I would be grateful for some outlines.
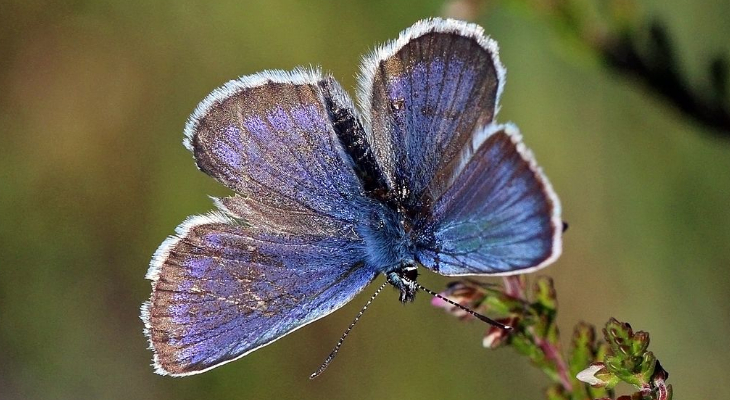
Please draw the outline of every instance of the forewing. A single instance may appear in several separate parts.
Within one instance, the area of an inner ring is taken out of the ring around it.
[[[334,80],[315,71],[296,70],[292,72],[268,71],[234,80],[213,92],[201,102],[187,123],[185,144],[192,152],[199,168],[239,194],[243,198],[252,198],[276,208],[295,212],[308,211],[342,220],[352,221],[358,217],[351,205],[362,196],[362,186],[353,170],[353,163],[342,147],[332,120],[333,107],[352,114],[349,98]]]
[[[361,101],[370,143],[374,153],[391,187],[406,208],[421,207],[419,200],[436,199],[445,189],[446,179],[452,175],[455,160],[465,143],[470,140],[475,129],[492,121],[497,111],[498,101],[504,82],[504,70],[498,58],[497,43],[484,36],[482,28],[476,25],[454,20],[431,19],[418,22],[400,34],[398,39],[378,49],[364,59],[361,71],[359,96]]]
[[[444,275],[492,274],[503,275],[528,272],[548,265],[560,257],[562,226],[559,201],[549,182],[535,162],[531,152],[524,145],[515,126],[508,125],[498,126],[490,125],[475,136],[474,144],[466,149],[446,192],[436,200],[430,213],[424,213],[415,225],[420,239],[417,258],[426,267]]]
[[[142,316],[154,356],[154,365],[159,374],[180,376],[199,373],[238,358],[338,309],[364,288],[375,276],[375,272],[363,267],[361,244],[352,238],[340,237],[322,227],[309,234],[265,233],[219,214],[192,217],[178,228],[177,235],[168,239],[156,252],[147,277],[154,282],[151,300],[143,305]]]

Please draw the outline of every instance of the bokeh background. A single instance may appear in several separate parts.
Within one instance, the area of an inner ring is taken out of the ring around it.
[[[149,297],[150,283],[143,278],[153,251],[187,215],[205,213],[213,207],[206,195],[225,195],[227,191],[195,168],[191,156],[180,143],[186,117],[206,94],[227,80],[264,69],[321,64],[353,92],[360,56],[421,18],[444,14],[443,0],[364,1],[85,1],[1,0],[0,7],[0,399],[264,399],[268,398],[539,399],[548,380],[511,349],[492,351],[481,348],[482,323],[463,323],[435,308],[423,295],[413,304],[401,306],[390,289],[374,303],[327,372],[316,381],[307,380],[375,287],[336,313],[238,361],[195,377],[174,379],[153,374],[138,308]],[[559,321],[566,337],[579,320],[601,325],[612,315],[652,334],[651,348],[668,371],[678,398],[730,398],[727,382],[730,318],[730,141],[690,120],[634,80],[612,72],[581,46],[569,42],[532,2],[491,2],[471,16],[499,42],[508,77],[499,120],[516,122],[562,198],[565,219],[570,223],[561,260],[543,272],[554,278],[560,302]],[[725,0],[645,0],[636,8],[639,19],[660,19],[671,32],[683,72],[694,87],[707,87],[707,60],[718,54],[730,55],[730,4]],[[425,273],[421,283],[440,291],[450,279]]]

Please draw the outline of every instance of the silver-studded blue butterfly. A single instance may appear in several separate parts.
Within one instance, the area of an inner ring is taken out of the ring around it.
[[[152,281],[152,298],[142,306],[142,317],[154,356],[155,371],[161,374],[179,376],[200,373],[243,356],[339,309],[381,274],[400,291],[401,302],[412,301],[420,286],[415,281],[417,265],[443,275],[507,275],[533,271],[554,262],[560,254],[562,229],[559,200],[514,126],[494,123],[505,78],[496,42],[484,36],[480,26],[454,20],[431,19],[420,21],[363,59],[359,80],[359,110],[335,79],[316,70],[267,71],[230,81],[207,96],[190,117],[185,128],[185,146],[192,151],[197,167],[235,192],[232,196],[214,200],[219,211],[186,219],[155,253],[146,277]]]

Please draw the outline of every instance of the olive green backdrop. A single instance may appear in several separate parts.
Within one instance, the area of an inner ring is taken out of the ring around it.
[[[197,103],[214,88],[235,77],[270,68],[290,69],[299,65],[322,65],[352,91],[361,55],[423,17],[442,14],[442,1],[168,1],[0,1],[0,399],[337,399],[540,399],[548,380],[510,349],[491,351],[481,348],[482,323],[463,323],[430,306],[424,294],[414,303],[402,307],[389,289],[372,306],[327,372],[318,381],[307,380],[375,287],[370,288],[342,310],[240,360],[199,376],[177,379],[153,375],[138,306],[149,297],[150,283],[143,278],[152,252],[187,215],[205,213],[213,207],[206,195],[225,195],[228,191],[197,170],[181,142],[184,122]],[[543,272],[554,277],[561,307],[559,321],[566,336],[579,319],[600,325],[612,315],[652,334],[652,349],[669,372],[678,399],[730,398],[727,382],[730,320],[730,143],[686,119],[636,83],[602,68],[595,60],[560,39],[549,23],[529,10],[499,5],[490,6],[476,19],[498,43],[509,75],[498,120],[516,122],[562,199],[565,219],[570,222],[561,259]],[[673,34],[684,68],[695,87],[703,87],[707,59],[717,54],[730,54],[730,4],[725,0],[696,1],[644,1],[642,16],[662,18]],[[449,279],[425,272],[421,283],[440,291]]]

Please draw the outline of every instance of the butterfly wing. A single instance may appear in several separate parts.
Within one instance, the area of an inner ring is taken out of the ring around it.
[[[368,140],[386,178],[400,205],[414,221],[413,236],[416,242],[416,259],[428,268],[446,275],[487,274],[507,274],[547,265],[559,256],[561,235],[560,207],[557,198],[514,127],[493,125],[505,79],[505,71],[500,62],[496,43],[485,36],[481,27],[456,20],[431,19],[419,22],[403,32],[398,39],[378,49],[364,61],[361,73],[360,90]]]
[[[361,251],[356,242],[348,238],[337,238],[334,231],[323,237],[313,235],[296,237],[288,234],[258,233],[256,229],[239,223],[221,214],[193,217],[178,228],[177,235],[165,242],[155,255],[148,277],[154,282],[152,296],[142,309],[146,332],[155,355],[154,362],[157,373],[179,376],[199,373],[241,357],[297,329],[338,309],[364,288],[375,277],[375,272],[363,267]]]
[[[210,95],[199,105],[186,126],[186,144],[193,153],[198,167],[236,192],[234,196],[215,200],[222,213],[193,217],[178,227],[176,234],[163,243],[154,256],[147,277],[152,280],[152,297],[143,307],[142,314],[158,373],[180,376],[198,373],[243,356],[341,307],[365,287],[377,273],[363,264],[364,246],[357,229],[368,207],[350,159],[343,149],[331,119],[333,106],[341,113],[352,109],[347,96],[331,78],[324,78],[315,72],[296,71],[291,73],[273,71],[246,77],[230,82]]]
[[[476,25],[454,20],[431,19],[418,22],[400,34],[399,38],[376,50],[363,61],[359,83],[359,91],[369,142],[391,188],[405,208],[411,209],[423,206],[420,202],[437,198],[442,192],[464,145],[470,140],[475,129],[485,125],[494,119],[500,94],[504,83],[504,69],[499,61],[497,43],[485,37],[482,28]]]
[[[187,123],[185,145],[193,152],[196,163],[199,168],[239,194],[243,202],[254,203],[261,208],[265,204],[274,209],[302,212],[307,209],[314,214],[344,221],[356,221],[359,215],[352,203],[358,201],[362,194],[361,184],[353,170],[353,164],[340,143],[339,136],[348,133],[334,128],[331,113],[333,109],[352,114],[352,106],[348,96],[331,77],[322,77],[317,71],[297,70],[291,73],[280,71],[268,71],[234,80],[217,89],[202,101]]]
[[[490,125],[479,132],[463,154],[463,161],[458,165],[446,191],[434,203],[429,213],[422,214],[416,224],[420,239],[417,258],[426,267],[444,275],[462,275],[483,274],[504,275],[527,272],[548,265],[557,259],[561,252],[562,221],[560,215],[560,203],[548,180],[537,165],[532,154],[521,141],[521,136],[513,125]]]

